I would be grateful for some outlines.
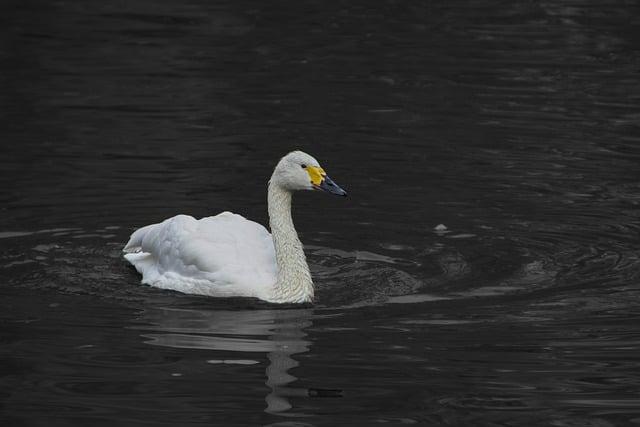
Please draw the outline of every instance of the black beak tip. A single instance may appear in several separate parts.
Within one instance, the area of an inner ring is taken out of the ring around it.
[[[325,177],[320,184],[316,188],[323,190],[328,193],[339,196],[346,197],[348,192],[345,191],[332,181],[329,177]]]

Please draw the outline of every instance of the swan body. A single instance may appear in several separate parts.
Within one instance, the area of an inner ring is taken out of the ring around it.
[[[292,192],[300,190],[320,190],[339,195],[347,195],[326,174],[313,157],[300,151],[294,151],[281,159],[275,169],[268,186],[268,209],[272,235],[261,225],[236,214],[225,212],[198,220],[188,215],[178,215],[159,223],[143,227],[134,232],[124,249],[124,257],[142,274],[142,282],[159,288],[175,290],[180,292],[218,297],[254,297],[274,303],[300,303],[313,301],[314,292],[313,284],[302,246],[292,221],[291,212]]]
[[[149,225],[134,232],[125,249],[125,257],[143,276],[142,282],[161,288],[174,290],[186,293],[214,296],[244,296],[268,299],[270,288],[275,284],[277,275],[275,252],[271,235],[262,225],[229,212],[224,212],[215,216],[203,218],[199,220],[187,215],[177,215],[158,224]]]

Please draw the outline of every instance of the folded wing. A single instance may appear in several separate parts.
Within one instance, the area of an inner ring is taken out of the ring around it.
[[[218,215],[197,220],[191,216],[179,215],[168,219],[160,223],[147,226],[134,232],[124,249],[126,259],[133,264],[142,275],[142,282],[157,287],[191,293],[213,296],[250,296],[259,297],[275,284],[277,270],[273,243],[270,233],[261,225],[229,212],[224,212]]]

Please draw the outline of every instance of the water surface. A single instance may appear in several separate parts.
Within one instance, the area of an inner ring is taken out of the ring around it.
[[[0,419],[4,425],[255,425],[318,426],[383,424],[612,426],[639,424],[640,274],[640,175],[638,8],[633,2],[434,2],[414,4],[389,1],[309,2],[45,2],[6,2],[0,9],[3,32],[0,41],[0,272]],[[138,276],[121,258],[120,250],[134,228],[180,213],[203,217],[228,209],[266,224],[266,182],[277,159],[296,147],[313,154],[350,196],[345,200],[317,194],[297,194],[293,213],[318,287],[316,305],[279,307],[247,299],[222,300],[184,295],[140,285]]]

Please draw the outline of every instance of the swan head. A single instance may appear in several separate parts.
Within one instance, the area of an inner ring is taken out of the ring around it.
[[[301,151],[293,151],[283,157],[278,163],[271,178],[271,183],[279,186],[288,191],[311,190],[320,190],[332,194],[346,197],[347,193],[329,178],[326,173],[315,158]]]

